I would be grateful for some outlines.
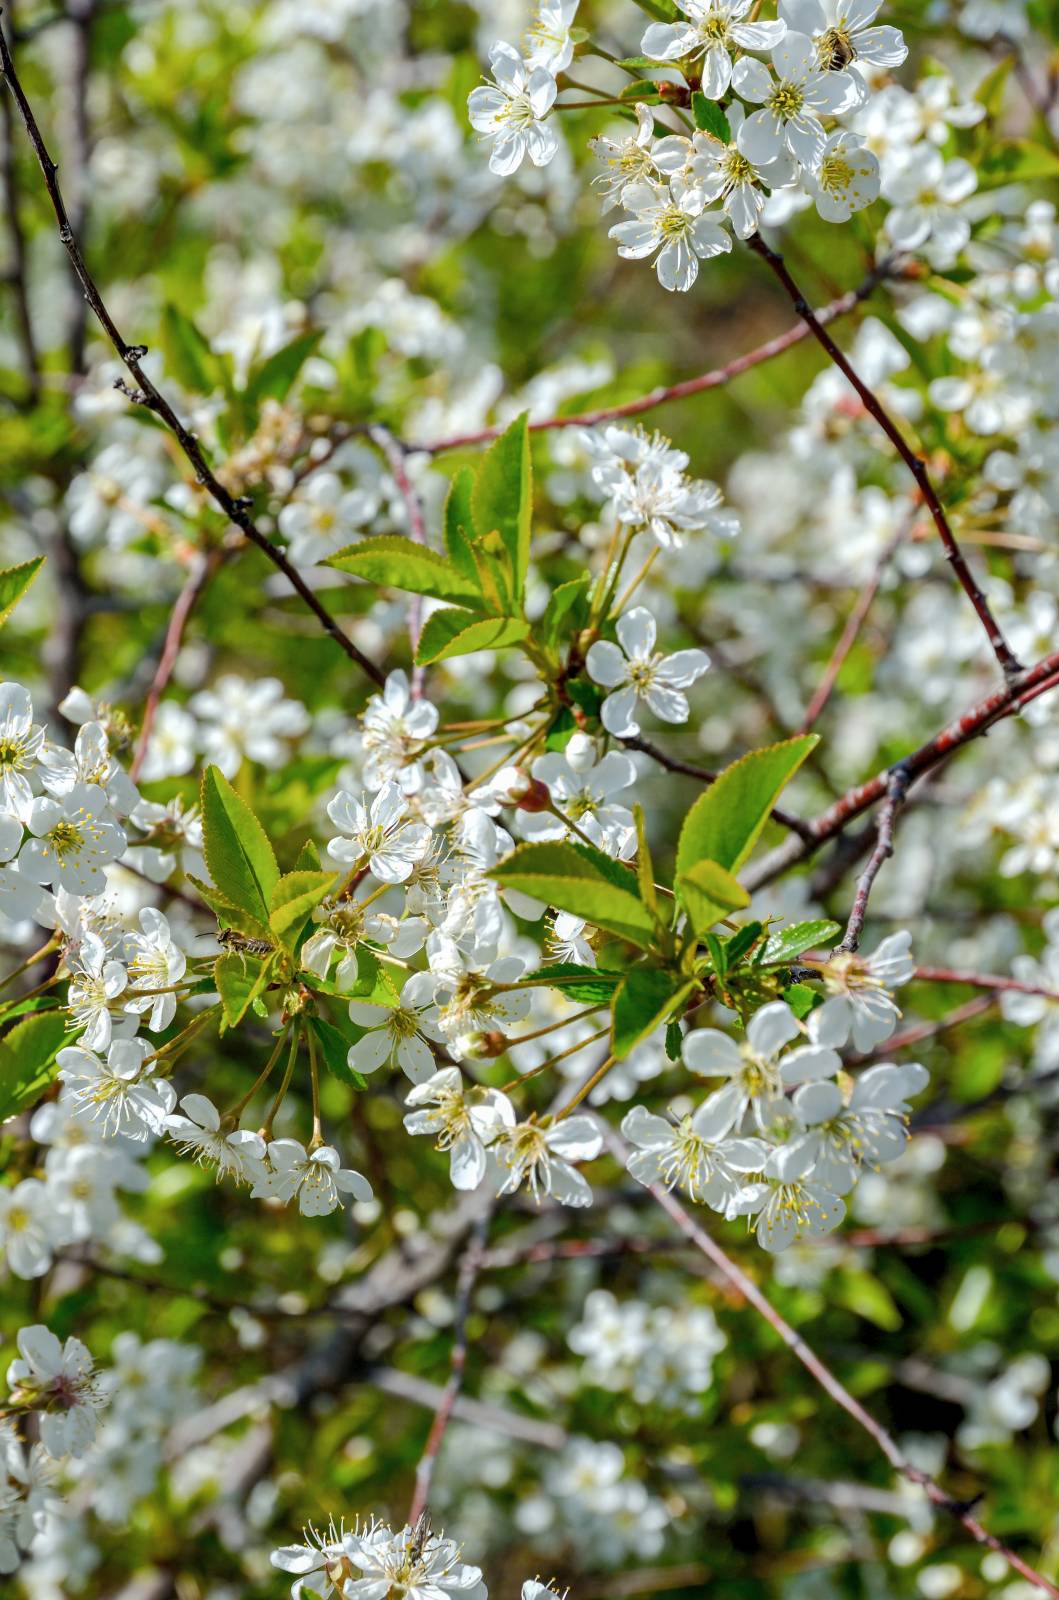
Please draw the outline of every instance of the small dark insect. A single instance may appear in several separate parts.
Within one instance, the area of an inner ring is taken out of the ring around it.
[[[855,51],[851,41],[847,36],[837,30],[833,30],[827,37],[827,43],[831,49],[828,64],[830,70],[841,71],[855,59]]]
[[[422,1557],[426,1543],[430,1535],[430,1513],[425,1509],[418,1518],[414,1526],[412,1539],[410,1547],[410,1555],[413,1560],[417,1560]]]
[[[217,934],[218,941],[228,949],[242,953],[262,956],[272,952],[273,946],[270,942],[245,936],[233,929],[220,929]]]

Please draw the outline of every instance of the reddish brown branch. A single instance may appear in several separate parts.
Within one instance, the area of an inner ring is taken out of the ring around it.
[[[427,1507],[434,1469],[443,1440],[462,1386],[467,1356],[467,1326],[473,1289],[483,1262],[490,1218],[486,1215],[478,1221],[473,1230],[460,1262],[453,1328],[453,1342],[450,1359],[450,1374],[436,1411],[423,1452],[416,1469],[413,1496],[408,1516],[408,1524],[414,1526]]]
[[[127,343],[114,321],[85,262],[56,178],[57,168],[51,158],[32,109],[16,73],[7,41],[0,29],[0,66],[7,80],[41,169],[63,244],[87,302],[134,381],[136,388],[124,392],[159,417],[174,435],[196,478],[225,516],[243,532],[285,576],[292,587],[316,617],[323,629],[375,684],[381,687],[385,681],[383,672],[363,654],[337,623],[283,552],[257,526],[250,513],[250,501],[233,496],[218,479],[209,464],[196,435],[191,433],[142,367],[147,348]]]
[[[975,704],[900,763],[913,781],[977,738],[1002,719],[1019,710],[1046,687],[1059,687],[1059,651],[1054,651],[1020,676]],[[886,795],[890,773],[890,768],[848,791],[807,825],[807,838],[787,840],[745,875],[747,888],[758,889],[841,833],[847,825]]]
[[[15,121],[10,101],[4,96],[0,105],[0,126],[3,142],[0,152],[0,187],[3,193],[9,242],[10,263],[5,276],[14,303],[16,323],[27,387],[27,399],[31,407],[37,404],[41,387],[41,371],[29,301],[26,241],[19,210],[19,196],[15,160]],[[14,18],[12,13],[8,21],[14,33]]]
[[[898,765],[888,774],[886,798],[879,812],[876,844],[859,879],[845,934],[839,949],[854,953],[858,948],[867,912],[869,898],[876,879],[883,865],[893,854],[896,817],[907,796],[910,779],[903,765]]]
[[[947,1493],[934,1479],[908,1461],[887,1429],[850,1393],[831,1370],[775,1308],[754,1281],[722,1249],[708,1233],[700,1227],[669,1192],[657,1185],[649,1185],[650,1192],[680,1231],[696,1247],[767,1322],[825,1392],[870,1436],[893,1469],[904,1479],[920,1488],[932,1504],[954,1517],[977,1542],[1003,1555],[1012,1568],[1036,1588],[1058,1600],[1059,1589],[983,1526],[966,1503]],[[619,1157],[624,1157],[624,1147],[616,1135],[610,1134],[608,1142]]]
[[[911,473],[933,519],[952,569],[978,615],[998,663],[1009,681],[1022,672],[1022,667],[1006,640],[981,589],[969,568],[952,531],[925,461],[915,453],[875,393],[863,382],[809,305],[781,255],[766,244],[760,235],[753,235],[748,242],[750,247],[765,260],[790,297],[795,308],[821,346],[855,390],[868,412],[882,429]]]
[[[530,432],[550,431],[574,427],[590,427],[639,415],[662,405],[722,386],[749,370],[779,355],[809,337],[812,330],[805,321],[801,321],[783,333],[718,368],[668,386],[659,386],[645,394],[623,403],[570,415],[556,416],[529,422]],[[854,310],[890,273],[890,263],[883,261],[870,273],[859,287],[838,297],[814,313],[817,324],[822,327]],[[437,454],[489,442],[504,432],[502,427],[492,426],[472,432],[405,446],[407,450]]]
[[[1047,987],[1026,982],[1010,977],[979,972],[927,966],[917,966],[914,976],[918,979],[931,982],[966,985],[971,987],[1003,992],[1011,992],[1043,997],[1059,1002],[1059,991]]]
[[[827,704],[843,665],[855,643],[881,586],[886,571],[896,551],[910,529],[911,519],[907,519],[886,544],[870,577],[864,586],[835,646],[824,672],[807,708],[801,725],[797,731],[803,733],[809,731]]]
[[[192,612],[212,578],[231,553],[230,547],[218,546],[198,558],[173,606],[159,659],[145,703],[140,735],[129,773],[133,783],[137,781],[146,755],[157,710],[172,675],[183,639],[183,635]]]
[[[648,756],[668,771],[687,776],[706,785],[712,784],[719,777],[716,772],[672,757],[651,742],[641,737],[628,737],[621,741],[626,748],[638,751]],[[781,808],[775,807],[769,812],[772,819],[807,842],[811,837],[808,824],[801,819]]]

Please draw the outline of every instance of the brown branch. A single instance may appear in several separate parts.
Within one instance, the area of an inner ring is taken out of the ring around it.
[[[823,710],[833,690],[841,669],[856,641],[881,586],[884,575],[895,553],[910,529],[912,519],[907,519],[887,542],[868,581],[864,586],[835,646],[824,672],[807,708],[798,732],[804,733],[809,731]]]
[[[950,565],[978,615],[997,661],[1009,682],[1023,670],[996,621],[986,598],[969,568],[952,531],[925,461],[915,453],[875,393],[863,382],[809,305],[781,255],[766,244],[759,234],[748,240],[749,247],[764,259],[788,294],[795,308],[821,346],[855,390],[868,412],[882,429],[911,473],[933,519]]]
[[[896,1473],[922,1490],[931,1504],[951,1515],[979,1543],[1003,1555],[1011,1567],[1037,1589],[1059,1600],[1059,1589],[983,1526],[973,1514],[973,1507],[949,1494],[930,1476],[907,1459],[887,1429],[847,1390],[828,1366],[782,1316],[757,1285],[690,1216],[668,1190],[651,1183],[649,1191],[677,1227],[761,1315],[829,1397],[869,1435]],[[611,1131],[606,1140],[620,1160],[627,1154],[623,1142]]]
[[[74,176],[71,226],[74,238],[84,239],[88,221],[89,164],[91,159],[92,143],[88,109],[88,84],[91,61],[92,34],[98,0],[67,0],[67,17],[73,27],[71,75],[72,131],[72,151],[69,166]],[[70,372],[76,376],[85,372],[85,347],[88,305],[79,283],[75,267],[71,260],[72,299],[68,339]]]
[[[638,751],[648,756],[668,771],[684,775],[709,786],[717,780],[718,772],[691,764],[670,756],[648,740],[641,737],[625,737],[621,742],[628,749]],[[800,818],[778,807],[774,807],[770,813],[771,818],[808,843],[812,838],[809,825]]]
[[[894,1034],[872,1051],[847,1055],[845,1058],[847,1065],[862,1065],[879,1060],[888,1060],[894,1051],[920,1044],[991,1009],[995,1002],[993,996],[979,996],[952,1011],[942,1018],[912,1025]]]
[[[172,675],[182,642],[184,632],[193,610],[213,577],[232,552],[229,546],[215,546],[205,554],[199,554],[188,577],[173,606],[159,659],[145,702],[140,734],[130,770],[131,781],[137,782],[147,752],[157,710]]]
[[[10,101],[4,95],[0,109],[0,123],[4,144],[0,152],[0,187],[3,193],[10,249],[10,268],[4,277],[11,290],[27,388],[27,400],[31,407],[37,405],[41,389],[41,369],[29,302],[26,240],[19,212],[19,195],[15,159],[15,121]],[[14,36],[15,26],[13,12],[9,16],[9,23]]]
[[[660,386],[641,396],[623,403],[570,415],[556,416],[529,422],[530,432],[550,431],[574,427],[590,427],[639,415],[667,403],[723,386],[746,371],[779,355],[806,339],[813,330],[803,321],[723,366],[668,386]],[[838,297],[813,313],[820,327],[848,314],[870,295],[877,285],[891,275],[891,262],[883,261],[874,268],[857,288]],[[411,452],[420,451],[434,455],[492,441],[504,431],[501,426],[491,426],[480,430],[422,443],[408,444],[405,448]]]
[[[884,863],[893,855],[895,826],[897,813],[906,799],[910,779],[903,765],[897,765],[888,774],[886,798],[879,812],[876,843],[857,885],[855,896],[844,937],[838,949],[851,953],[857,951],[866,916],[869,898],[876,879]]]
[[[1047,687],[1059,687],[1059,651],[1054,651],[1011,682],[980,701],[945,726],[938,734],[903,759],[900,765],[907,770],[910,783],[989,730],[997,722],[1014,713]],[[770,882],[798,862],[812,855],[820,846],[844,831],[845,827],[886,795],[891,768],[852,788],[806,825],[807,838],[787,840],[745,875],[747,889],[757,889]]]
[[[949,984],[961,984],[976,988],[1002,992],[1011,992],[1042,997],[1059,1002],[1059,991],[1051,988],[1005,976],[979,972],[927,966],[917,966],[914,975],[918,980]]]
[[[436,1410],[422,1455],[416,1467],[413,1496],[407,1519],[409,1525],[414,1526],[427,1507],[436,1461],[463,1382],[467,1355],[467,1327],[472,1293],[483,1262],[489,1223],[488,1212],[475,1225],[461,1259],[453,1324],[453,1341],[450,1359],[450,1374]]]
[[[38,124],[14,67],[6,39],[0,30],[0,65],[9,85],[39,163],[63,243],[88,303],[136,385],[129,396],[152,412],[172,431],[197,480],[224,514],[278,568],[319,621],[323,629],[379,688],[386,681],[381,670],[363,654],[337,623],[281,549],[259,529],[250,514],[251,501],[233,496],[213,473],[197,437],[186,428],[171,405],[141,366],[147,351],[143,345],[128,345],[115,323],[84,260],[56,178],[57,167],[51,159]]]

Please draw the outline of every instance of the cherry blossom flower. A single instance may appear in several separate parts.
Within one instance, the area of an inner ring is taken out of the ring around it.
[[[619,256],[629,259],[655,258],[655,267],[660,285],[670,291],[687,292],[696,281],[700,261],[732,250],[731,238],[722,225],[718,213],[705,213],[705,198],[694,189],[686,189],[678,197],[670,190],[644,181],[628,187],[621,201],[633,219],[618,223],[610,229],[610,237],[617,241]]]
[[[517,170],[527,156],[536,167],[546,166],[553,158],[560,145],[555,131],[543,123],[556,98],[555,76],[542,66],[530,66],[511,45],[499,41],[492,47],[489,57],[495,83],[473,89],[468,100],[469,119],[474,130],[495,140],[489,159],[490,170],[498,176],[509,176]]]
[[[733,1122],[731,1106],[712,1095],[695,1112],[670,1121],[637,1105],[626,1114],[620,1127],[625,1138],[637,1148],[627,1161],[629,1173],[644,1185],[659,1184],[668,1189],[679,1187],[694,1201],[722,1211],[748,1174],[761,1171],[770,1148],[759,1138],[727,1138]]]
[[[569,67],[574,53],[574,42],[571,36],[571,29],[578,7],[578,0],[538,0],[536,14],[527,31],[528,51],[525,64],[532,69],[542,68],[555,78]]]
[[[841,952],[829,959],[820,970],[828,996],[823,1005],[815,1009],[809,1019],[809,1033],[814,1043],[834,1048],[845,1045],[850,1037],[857,1052],[868,1052],[889,1037],[902,1015],[890,992],[908,982],[914,973],[910,933],[902,929],[884,939],[870,956]]]
[[[415,863],[424,857],[430,846],[431,830],[424,824],[406,820],[407,800],[399,786],[389,781],[372,799],[369,807],[342,789],[327,807],[328,815],[345,836],[332,839],[326,848],[334,859],[353,865],[364,861],[379,882],[402,883],[411,876]]]
[[[154,1077],[147,1059],[151,1046],[141,1039],[116,1039],[111,1043],[105,1062],[78,1043],[58,1051],[59,1076],[63,1084],[62,1103],[76,1118],[99,1125],[106,1137],[123,1136],[140,1142],[162,1132],[177,1097],[169,1081]]]
[[[414,1085],[430,1080],[436,1071],[436,1059],[430,1041],[441,1042],[445,1037],[438,1023],[434,996],[435,980],[429,972],[417,972],[408,977],[397,1005],[386,1007],[355,1000],[349,1003],[350,1021],[367,1031],[348,1051],[349,1068],[368,1075],[386,1064],[397,1064]]]
[[[352,1194],[357,1202],[371,1201],[373,1190],[365,1177],[355,1170],[342,1168],[339,1152],[332,1146],[322,1145],[308,1151],[299,1141],[291,1138],[269,1141],[264,1165],[256,1170],[252,1195],[256,1198],[276,1198],[285,1204],[297,1197],[300,1212],[306,1216],[326,1215],[342,1205],[342,1194]]]
[[[702,91],[709,99],[720,100],[726,95],[732,81],[732,50],[768,50],[780,42],[786,31],[785,21],[743,21],[752,6],[752,0],[677,0],[688,21],[651,24],[644,33],[641,48],[645,56],[660,61],[702,58]]]
[[[910,1110],[909,1099],[925,1087],[929,1075],[919,1063],[896,1065],[885,1063],[867,1069],[857,1078],[847,1103],[837,1082],[821,1081],[806,1083],[794,1093],[793,1104],[807,1131],[793,1139],[787,1149],[807,1152],[813,1180],[841,1196],[852,1190],[862,1166],[894,1161],[904,1150],[908,1140],[907,1117]]]
[[[371,696],[361,718],[362,743],[365,759],[363,778],[369,789],[377,790],[392,779],[402,783],[402,774],[415,760],[423,745],[438,728],[439,710],[427,698],[413,699],[407,675],[401,669],[388,674],[382,694]]]
[[[32,701],[28,691],[17,683],[2,683],[0,687],[0,811],[25,820],[33,799],[33,789],[28,775],[37,767],[44,747],[45,733],[43,726],[34,723]]]
[[[55,1223],[54,1200],[45,1184],[34,1178],[26,1178],[9,1188],[0,1188],[0,1249],[15,1276],[26,1279],[37,1278],[47,1272],[52,1263],[55,1238]]]
[[[690,1071],[705,1077],[722,1077],[730,1080],[710,1097],[719,1124],[728,1116],[728,1127],[736,1124],[750,1106],[760,1129],[766,1129],[775,1114],[785,1086],[833,1075],[842,1065],[834,1051],[813,1043],[780,1057],[785,1045],[800,1035],[799,1023],[788,1005],[781,1000],[762,1006],[749,1020],[743,1043],[716,1029],[698,1029],[684,1039],[683,1058]]]
[[[592,644],[585,661],[591,679],[609,690],[600,712],[604,728],[617,737],[633,737],[639,734],[638,709],[640,701],[655,715],[668,723],[686,722],[690,708],[682,690],[691,685],[709,668],[709,656],[700,649],[683,650],[667,657],[654,650],[657,631],[654,617],[645,607],[635,607],[621,617],[616,626],[618,645],[601,639]]]
[[[126,847],[126,835],[114,821],[103,790],[95,786],[78,784],[60,800],[43,797],[32,800],[26,821],[32,837],[24,843],[18,861],[20,874],[32,883],[65,889],[81,897],[100,894],[106,886],[105,866],[119,858]]]
[[[553,751],[538,758],[532,768],[533,777],[546,785],[557,810],[601,848],[611,853],[618,850],[633,827],[633,816],[627,807],[615,803],[615,797],[636,782],[636,769],[631,757],[612,750],[592,767],[575,772],[563,755]],[[520,830],[527,839],[559,839],[569,836],[561,818],[550,812],[520,813]]]
[[[820,70],[845,71],[856,80],[860,100],[867,98],[868,90],[858,68],[858,63],[871,68],[893,69],[907,58],[908,50],[899,29],[886,25],[873,25],[883,0],[780,0],[779,13],[789,29],[811,38]]]
[[[38,1411],[41,1443],[53,1457],[84,1456],[96,1435],[98,1413],[105,1402],[95,1371],[93,1358],[83,1342],[70,1336],[63,1345],[46,1326],[36,1325],[21,1329],[15,1340],[21,1356],[10,1364],[6,1377],[16,1402],[28,1404]]]
[[[86,1049],[93,1051],[106,1050],[110,1043],[113,1029],[112,1003],[126,988],[128,977],[123,962],[109,957],[106,945],[97,933],[86,933],[76,957],[72,960],[68,999],[71,1014],[83,1030],[80,1041]]]
[[[497,1157],[502,1178],[497,1193],[502,1195],[514,1192],[525,1184],[536,1200],[545,1194],[563,1204],[580,1207],[591,1205],[592,1194],[588,1183],[572,1164],[576,1161],[591,1161],[598,1155],[602,1144],[602,1137],[594,1117],[579,1115],[544,1125],[531,1118],[512,1127],[504,1126],[492,1148]]]
[[[745,113],[739,103],[733,103],[727,114],[733,137],[731,143],[724,144],[701,133],[695,136],[692,156],[688,164],[685,181],[699,189],[708,203],[719,200],[737,236],[745,240],[756,231],[768,192],[793,183],[796,169],[790,156],[783,151],[772,161],[758,165],[745,153],[741,143],[745,125]]]
[[[406,1097],[406,1105],[415,1109],[405,1114],[404,1126],[411,1135],[434,1135],[437,1150],[450,1152],[450,1179],[457,1190],[474,1190],[482,1183],[487,1171],[486,1149],[504,1128],[514,1128],[516,1118],[510,1101],[501,1091],[477,1086],[467,1087],[458,1067],[445,1067],[414,1087]]]
[[[877,157],[866,147],[858,136],[846,130],[838,130],[827,137],[817,170],[806,175],[806,186],[813,195],[818,213],[826,221],[837,223],[846,222],[850,216],[873,202],[880,193],[880,171]]]
[[[740,149],[754,163],[766,164],[779,158],[786,149],[805,170],[812,172],[819,166],[827,140],[821,118],[849,109],[858,99],[856,86],[847,72],[820,72],[813,42],[802,33],[788,32],[772,51],[773,77],[762,62],[746,56],[737,63],[733,76],[733,86],[742,98],[762,107],[747,118],[741,130]]]
[[[278,520],[279,530],[288,541],[290,559],[297,565],[314,565],[349,543],[357,532],[371,522],[379,508],[378,496],[372,489],[361,487],[347,489],[336,473],[316,472],[297,488],[280,512]]]
[[[384,1596],[401,1594],[403,1600],[447,1600],[454,1595],[463,1600],[486,1600],[487,1592],[480,1570],[460,1560],[460,1548],[455,1542],[428,1531],[425,1536],[409,1525],[395,1533],[385,1524],[373,1522],[363,1529],[347,1533],[341,1541],[346,1558],[360,1576],[347,1578],[342,1589],[347,1600],[383,1600]]]
[[[186,972],[186,957],[173,940],[168,919],[154,907],[144,907],[139,914],[140,932],[131,934],[127,941],[130,994],[125,1006],[127,1013],[147,1016],[147,1028],[158,1033],[172,1022],[177,1010],[177,995],[170,993],[136,996],[137,989],[161,990],[175,986]]]
[[[250,681],[235,674],[223,674],[209,689],[200,691],[190,698],[189,708],[200,721],[202,745],[206,756],[230,779],[235,777],[245,758],[273,769],[284,760],[288,751],[287,741],[297,738],[306,731],[309,721],[305,707],[298,701],[284,697],[282,682],[275,678],[265,677]]]
[[[939,150],[917,148],[905,162],[889,170],[882,183],[882,193],[892,206],[884,225],[887,236],[898,249],[909,252],[922,250],[931,264],[940,269],[952,266],[970,238],[971,226],[962,204],[977,190],[978,180],[974,167],[962,158],[945,159]]]
[[[165,1120],[165,1130],[183,1154],[191,1154],[200,1165],[216,1164],[218,1178],[230,1177],[240,1182],[252,1182],[258,1177],[266,1152],[265,1140],[255,1133],[232,1127],[230,1120],[226,1131],[217,1109],[207,1097],[192,1092],[179,1100],[183,1114],[169,1114]]]

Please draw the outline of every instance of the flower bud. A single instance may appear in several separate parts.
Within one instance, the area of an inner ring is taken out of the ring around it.
[[[564,751],[565,759],[572,770],[578,773],[585,772],[594,765],[597,759],[597,748],[595,739],[579,729],[571,737]]]

